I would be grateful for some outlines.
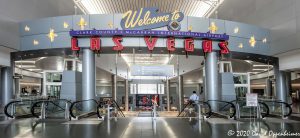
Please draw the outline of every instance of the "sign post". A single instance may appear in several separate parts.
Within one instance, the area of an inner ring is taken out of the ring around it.
[[[246,96],[246,106],[251,107],[257,107],[258,105],[258,98],[256,97],[258,97],[256,93],[247,93]]]
[[[246,96],[246,105],[247,107],[256,107],[257,111],[256,109],[256,114],[257,118],[260,118],[261,117],[260,112],[260,106],[258,104],[258,95],[255,93],[247,93]],[[251,116],[251,111],[250,113],[250,118]],[[252,109],[250,108],[250,112]]]

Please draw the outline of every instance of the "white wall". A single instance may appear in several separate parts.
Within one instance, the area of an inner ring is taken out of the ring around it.
[[[18,25],[20,21],[30,20],[47,17],[59,16],[68,15],[74,14],[74,5],[73,0],[0,0],[0,66],[10,66],[10,60],[9,53],[20,49],[19,29]],[[80,15],[82,13],[78,10]]]
[[[10,50],[9,50],[6,48],[0,46],[0,67],[3,66],[10,66]]]
[[[290,71],[296,70],[300,70],[300,50],[296,50],[294,51],[278,55],[279,57],[280,70],[292,70]]]
[[[296,63],[295,59],[300,57],[293,52],[296,50],[300,50],[300,0],[225,0],[218,10],[218,18],[235,21],[247,23],[267,28],[271,30],[271,54],[280,58],[280,69],[287,69],[300,68],[299,62]],[[282,56],[283,52],[286,56]]]

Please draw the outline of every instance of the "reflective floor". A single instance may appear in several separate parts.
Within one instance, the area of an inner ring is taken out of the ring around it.
[[[0,122],[0,138],[10,138],[14,137],[21,138],[94,138],[98,137],[105,138],[177,138],[196,138],[203,137],[207,138],[211,137],[218,138],[243,136],[256,137],[275,137],[274,133],[284,133],[293,134],[297,132],[300,133],[300,122],[291,120],[274,119],[274,118],[262,120],[243,120],[239,121],[217,118],[213,118],[205,120],[200,120],[193,118],[167,118],[159,117],[155,120],[150,117],[135,117],[131,118],[121,118],[101,121],[96,119],[87,119],[76,121],[56,120],[38,121],[34,119],[9,120]]]

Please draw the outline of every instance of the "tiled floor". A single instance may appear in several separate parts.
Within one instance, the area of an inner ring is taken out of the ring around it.
[[[54,120],[49,120],[41,122],[33,119],[27,119],[3,121],[0,122],[0,138],[10,138],[14,137],[19,138],[99,138],[172,138],[198,138],[202,137],[207,138],[212,137],[217,138],[236,137],[237,130],[242,131],[248,131],[252,133],[249,136],[255,132],[263,134],[271,131],[276,132],[282,132],[287,129],[290,132],[300,132],[300,122],[296,121],[281,121],[277,119],[253,120],[245,120],[239,121],[216,118],[212,118],[207,120],[203,120],[184,118],[167,118],[159,117],[155,120],[149,117],[133,117],[129,118],[121,118],[101,121],[96,119],[87,119],[76,121]],[[228,136],[229,132],[234,136]]]

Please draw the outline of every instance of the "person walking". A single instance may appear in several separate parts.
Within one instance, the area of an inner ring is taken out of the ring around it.
[[[190,96],[189,101],[193,106],[194,108],[196,113],[198,113],[198,107],[199,101],[199,97],[196,93],[196,91],[193,91],[193,94]]]

